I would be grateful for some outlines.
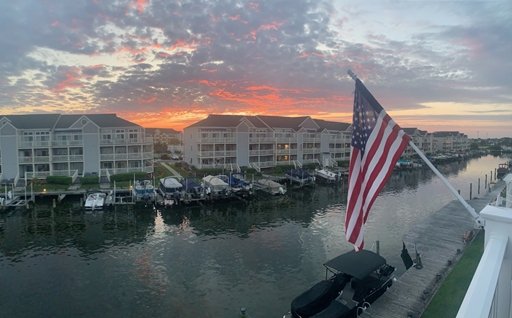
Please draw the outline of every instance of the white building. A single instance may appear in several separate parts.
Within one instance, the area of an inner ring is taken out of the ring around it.
[[[332,122],[314,119],[308,116],[300,117],[224,115],[210,115],[206,118],[184,129],[184,149],[186,162],[199,168],[216,167],[239,169],[239,167],[250,166],[257,169],[273,167],[281,165],[316,163],[326,165],[336,165],[335,161],[348,160],[350,155],[351,125],[347,123]]]
[[[44,179],[48,176],[57,175],[65,176],[88,175],[103,175],[130,172],[153,172],[153,139],[145,136],[144,128],[136,124],[120,118],[113,114],[64,115],[58,114],[38,114],[36,115],[10,115],[0,116],[0,180],[7,180],[16,181],[21,178],[31,179],[36,178]]]

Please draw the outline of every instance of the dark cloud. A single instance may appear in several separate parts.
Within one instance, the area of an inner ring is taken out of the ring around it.
[[[18,106],[32,106],[36,110],[48,105],[57,111],[67,112],[72,104],[96,111],[138,112],[142,109],[157,112],[162,108],[181,110],[200,107],[217,113],[236,107],[254,107],[255,111],[271,113],[319,111],[349,111],[353,83],[346,74],[347,68],[354,70],[387,109],[410,109],[423,108],[425,103],[445,102],[482,103],[510,103],[512,60],[509,56],[512,49],[512,6],[504,2],[395,3],[387,5],[386,10],[396,10],[398,14],[441,7],[444,11],[462,19],[462,23],[430,25],[407,39],[400,40],[371,28],[356,43],[346,32],[359,32],[344,25],[355,17],[370,17],[377,12],[348,2],[337,8],[330,2],[301,0],[228,1],[150,1],[146,4],[138,4],[134,1],[50,1],[22,0],[5,4],[0,16],[0,108],[8,110]],[[396,30],[409,27],[404,21],[396,20]]]

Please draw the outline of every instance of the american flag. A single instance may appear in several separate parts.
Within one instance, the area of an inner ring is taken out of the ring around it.
[[[348,194],[347,211],[345,221],[345,234],[348,241],[354,245],[355,250],[361,250],[364,246],[364,227],[371,207],[390,175],[397,161],[411,139],[390,117],[358,78],[356,80],[354,102],[351,149],[348,188]]]

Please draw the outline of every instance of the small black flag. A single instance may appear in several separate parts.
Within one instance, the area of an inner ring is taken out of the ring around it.
[[[401,253],[401,257],[403,261],[406,268],[406,270],[410,268],[413,264],[413,262],[411,257],[409,254],[404,242],[403,243],[403,248]]]

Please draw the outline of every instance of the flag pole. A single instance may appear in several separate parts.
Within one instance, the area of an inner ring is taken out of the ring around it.
[[[425,156],[423,153],[412,141],[409,141],[409,146],[411,146],[421,158],[431,169],[441,180],[455,196],[462,204],[470,214],[474,217],[476,222],[478,226],[484,226],[484,220],[476,212],[473,207],[470,206],[460,195],[447,180],[435,167]]]
[[[441,180],[462,204],[466,209],[474,218],[477,225],[482,227],[485,225],[485,221],[481,218],[479,214],[477,214],[473,207],[470,206],[460,195],[446,179],[435,167],[426,157],[420,149],[410,140],[408,145],[411,146],[420,157],[431,169]],[[349,69],[347,72],[351,78],[355,81],[359,78]]]

